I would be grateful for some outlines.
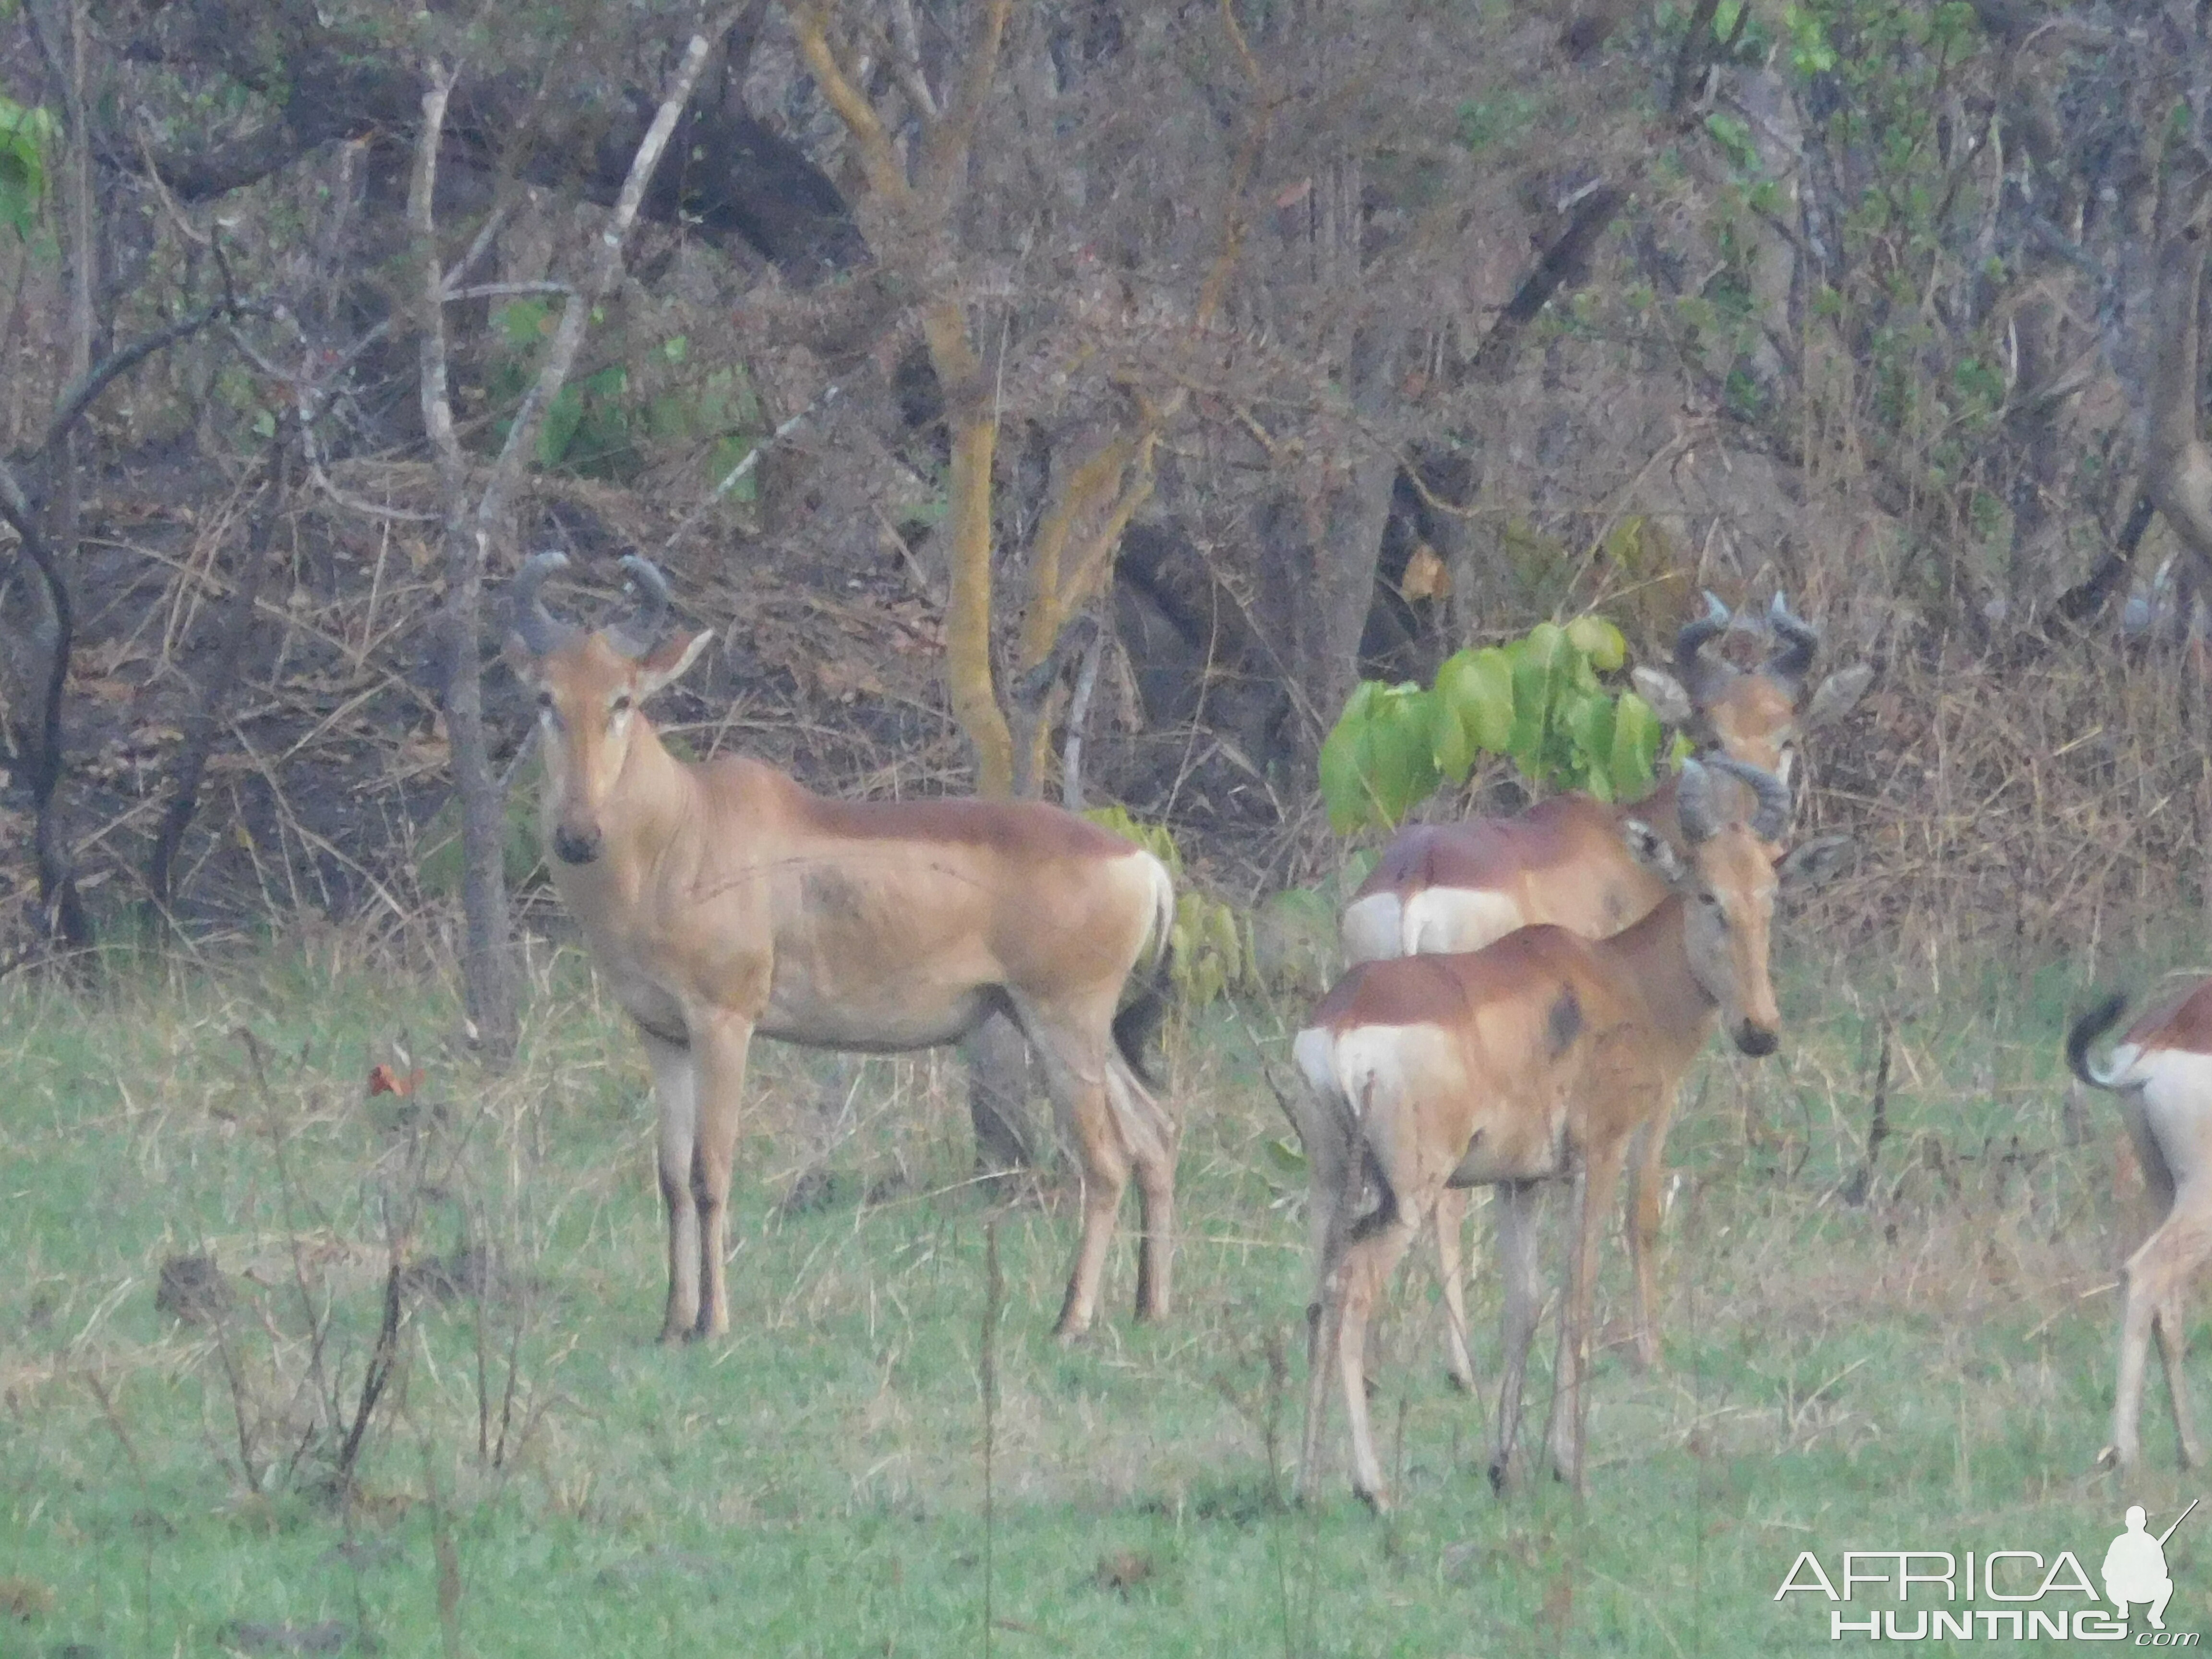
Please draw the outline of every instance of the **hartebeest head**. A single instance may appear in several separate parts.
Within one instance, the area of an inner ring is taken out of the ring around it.
[[[1663,720],[1688,731],[1694,740],[1787,780],[1795,743],[1802,735],[1846,713],[1869,684],[1873,669],[1864,663],[1831,673],[1807,698],[1806,689],[1821,641],[1818,629],[1790,611],[1784,595],[1776,592],[1764,623],[1777,644],[1766,660],[1756,669],[1742,670],[1707,649],[1736,623],[1719,598],[1706,592],[1707,613],[1686,624],[1677,635],[1670,672],[1639,666],[1632,676],[1638,690]]]
[[[603,839],[602,816],[629,760],[638,705],[688,670],[713,637],[711,629],[655,644],[666,620],[670,600],[666,580],[650,561],[631,555],[621,562],[640,595],[633,616],[605,629],[586,630],[560,621],[549,611],[541,595],[545,579],[568,563],[565,555],[551,550],[533,555],[518,571],[511,588],[514,617],[504,653],[512,670],[536,693],[547,770],[544,806],[552,851],[564,864],[585,865],[599,858]]]
[[[1844,837],[1806,842],[1777,861],[1776,846],[1787,828],[1792,805],[1788,787],[1771,772],[1724,757],[1685,762],[1676,802],[1679,821],[1689,850],[1686,860],[1662,835],[1638,818],[1625,819],[1621,831],[1633,856],[1660,877],[1684,901],[1683,943],[1692,975],[1714,1004],[1732,1041],[1746,1054],[1763,1057],[1778,1048],[1780,1017],[1769,973],[1771,923],[1776,896],[1783,888],[1815,884],[1833,870],[1850,842]],[[1750,787],[1756,805],[1748,820],[1718,818],[1715,771],[1728,772]]]

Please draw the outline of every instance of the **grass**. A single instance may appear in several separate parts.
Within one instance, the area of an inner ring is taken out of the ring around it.
[[[2109,1415],[2117,1261],[2140,1226],[2109,1101],[2067,1109],[2056,1048],[2075,975],[1990,961],[1907,982],[1836,962],[1791,963],[1784,990],[1792,1041],[1772,1062],[1703,1061],[1673,1142],[1662,1369],[1639,1376],[1615,1347],[1599,1361],[1585,1504],[1549,1483],[1501,1503],[1481,1478],[1487,1423],[1443,1382],[1435,1298],[1424,1269],[1403,1273],[1382,1334],[1376,1424],[1403,1504],[1377,1522],[1344,1490],[1340,1411],[1325,1501],[1284,1506],[1304,1379],[1304,1231],[1244,1023],[1202,1022],[1173,1056],[1186,1117],[1177,1313],[1160,1328],[1133,1327],[1133,1250],[1117,1242],[1102,1328],[1069,1350],[1048,1339],[1074,1230],[1066,1194],[1006,1198],[970,1183],[960,1070],[950,1058],[865,1061],[760,1048],[740,1170],[729,1341],[658,1349],[663,1249],[642,1060],[571,953],[539,960],[523,1070],[488,1080],[469,1065],[440,982],[353,961],[328,943],[229,968],[128,969],[96,998],[19,981],[0,994],[0,1653],[103,1658],[230,1651],[500,1655],[887,1654],[1756,1654],[1828,1641],[1826,1601],[1773,1593],[1802,1548],[1837,1572],[1844,1548],[2073,1550],[2094,1575],[2126,1501],[2169,1518],[2191,1497],[2153,1382],[2144,1473],[2122,1489],[2091,1470]],[[215,1322],[179,1320],[155,1305],[166,1261],[211,1256],[233,1297]],[[987,1538],[982,1449],[986,1233],[994,1224],[1006,1291],[996,1344],[993,1518]],[[2177,1630],[2212,1623],[2212,1527],[2170,1544]],[[1890,1025],[1889,1135],[1862,1207],[1836,1195],[1861,1159],[1883,1018]],[[391,1376],[344,1472],[338,1454],[374,1363]],[[1496,1305],[1476,1249],[1477,1365],[1494,1358]],[[1625,1334],[1626,1261],[1611,1251],[1600,1313]],[[406,1097],[367,1091],[377,1063],[424,1078]],[[396,1256],[405,1319],[379,1346]]]

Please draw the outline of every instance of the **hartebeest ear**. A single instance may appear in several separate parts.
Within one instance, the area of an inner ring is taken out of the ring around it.
[[[1687,872],[1672,843],[1644,821],[1632,817],[1622,820],[1620,831],[1632,857],[1672,887],[1687,880]]]
[[[1776,869],[1779,885],[1784,892],[1800,893],[1811,890],[1830,879],[1856,852],[1855,840],[1849,836],[1833,836],[1799,844],[1781,860]]]
[[[1632,681],[1637,691],[1663,723],[1676,726],[1685,726],[1692,723],[1694,711],[1690,696],[1680,681],[1668,672],[1639,665],[1632,671]]]
[[[637,694],[641,699],[648,697],[684,674],[701,655],[714,636],[712,629],[702,630],[687,639],[679,636],[662,644],[638,662]]]
[[[1869,685],[1874,676],[1873,665],[1863,663],[1832,673],[1820,683],[1797,726],[1800,732],[1809,731],[1836,720],[1854,706]]]

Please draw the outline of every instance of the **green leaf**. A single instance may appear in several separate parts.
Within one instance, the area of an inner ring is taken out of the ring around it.
[[[1515,710],[1512,665],[1505,652],[1495,647],[1480,650],[1462,649],[1446,660],[1438,669],[1434,690],[1437,700],[1449,709],[1476,750],[1494,753],[1504,753],[1511,731]]]
[[[1565,723],[1576,751],[1577,781],[1603,801],[1613,799],[1611,767],[1615,722],[1615,708],[1613,699],[1601,693],[1583,696],[1567,710]]]
[[[1263,1150],[1271,1166],[1286,1179],[1302,1182],[1308,1178],[1309,1164],[1302,1148],[1295,1146],[1286,1138],[1274,1138],[1263,1143]]]
[[[1620,629],[1606,618],[1592,614],[1576,618],[1565,629],[1569,642],[1598,670],[1606,672],[1619,672],[1626,659],[1626,641]]]
[[[1455,787],[1463,783],[1471,771],[1479,750],[1458,714],[1447,699],[1440,694],[1431,698],[1431,752],[1436,765],[1444,779]]]
[[[1661,722],[1649,704],[1634,691],[1622,693],[1614,708],[1608,769],[1617,799],[1637,800],[1650,793],[1656,784],[1654,764],[1662,734]]]
[[[1376,682],[1363,681],[1354,690],[1330,735],[1324,742],[1318,758],[1319,783],[1333,830],[1342,835],[1370,822],[1370,811],[1360,758],[1376,695],[1384,689]]]
[[[52,118],[42,106],[21,105],[0,95],[0,225],[14,230],[20,237],[29,238],[36,227],[37,213],[46,194],[46,161],[56,130]]]

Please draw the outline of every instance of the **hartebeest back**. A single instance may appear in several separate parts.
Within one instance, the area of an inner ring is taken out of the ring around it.
[[[1666,896],[1668,887],[1626,845],[1621,826],[1632,815],[1684,850],[1676,805],[1679,775],[1633,806],[1608,805],[1579,792],[1550,799],[1515,817],[1480,817],[1453,824],[1412,826],[1395,836],[1346,911],[1341,927],[1347,958],[1355,963],[1406,955],[1479,950],[1522,927],[1550,923],[1592,939],[1611,935],[1641,918]],[[1726,757],[1785,779],[1798,737],[1844,714],[1865,690],[1872,669],[1862,664],[1832,673],[1805,696],[1821,641],[1818,629],[1793,613],[1778,592],[1765,618],[1775,647],[1757,669],[1740,669],[1711,650],[1735,622],[1718,598],[1707,593],[1707,611],[1677,634],[1671,672],[1638,667],[1635,684],[1662,717]],[[1652,1311],[1663,1146],[1673,1103],[1669,1101],[1643,1128],[1632,1174],[1628,1239],[1636,1273],[1634,1331],[1639,1362],[1654,1364],[1657,1352]],[[1463,1388],[1474,1383],[1466,1345],[1460,1234],[1465,1199],[1449,1194],[1437,1212],[1438,1273],[1447,1301],[1447,1367]]]
[[[2140,1458],[2139,1421],[2149,1335],[2154,1325],[2160,1340],[2182,1463],[2199,1468],[2204,1461],[2189,1401],[2184,1367],[2190,1284],[2212,1252],[2212,978],[2158,1006],[2130,1025],[2101,1067],[2090,1059],[2089,1049],[2123,1018],[2127,999],[2115,994],[2074,1024],[2065,1043],[2069,1066],[2085,1084],[2118,1093],[2123,1118],[2162,1219],[2127,1260],[2112,1439],[2100,1458],[2130,1470]]]
[[[1293,1047],[1303,1084],[1296,1108],[1310,1162],[1316,1290],[1300,1488],[1313,1490],[1333,1359],[1351,1421],[1354,1488],[1380,1508],[1388,1499],[1368,1424],[1364,1340],[1370,1310],[1406,1248],[1449,1189],[1504,1184],[1499,1252],[1505,1273],[1506,1352],[1491,1469],[1501,1486],[1511,1478],[1522,1377],[1537,1311],[1529,1184],[1578,1174],[1582,1180],[1548,1441],[1566,1478],[1582,1480],[1581,1401],[1597,1248],[1630,1137],[1661,1109],[1718,1017],[1740,1050],[1757,1056],[1778,1046],[1779,1018],[1767,970],[1769,930],[1778,887],[1820,879],[1846,843],[1820,841],[1774,858],[1790,811],[1787,788],[1770,774],[1723,760],[1686,764],[1678,805],[1686,855],[1642,820],[1625,819],[1620,830],[1632,854],[1668,886],[1670,896],[1626,931],[1595,942],[1553,925],[1523,928],[1477,952],[1410,957],[1357,964],[1323,1000]],[[1727,770],[1750,786],[1759,805],[1748,821],[1712,819],[1714,771]],[[1348,1212],[1371,1186],[1376,1207],[1354,1222]]]
[[[547,757],[540,817],[556,886],[582,930],[599,971],[644,1035],[658,1101],[659,1181],[668,1214],[668,1291],[663,1339],[726,1332],[726,1209],[748,1049],[754,1035],[842,1050],[903,1051],[959,1040],[995,1010],[1010,1013],[1042,1057],[1049,1090],[1084,1175],[1082,1236],[1056,1329],[1072,1336],[1090,1324],[1119,1202],[1133,1169],[1144,1218],[1137,1293],[1140,1317],[1167,1311],[1177,1127],[1141,1079],[1141,1010],[1117,1011],[1133,969],[1161,969],[1175,906],[1169,872],[1150,854],[1071,813],[1038,802],[842,802],[817,796],[768,765],[735,757],[690,764],[668,752],[641,706],[697,659],[710,632],[656,644],[669,604],[665,580],[642,558],[623,561],[643,597],[639,617],[609,630],[585,631],[556,622],[540,599],[542,583],[567,561],[558,553],[535,555],[515,577],[509,663],[537,695]]]

